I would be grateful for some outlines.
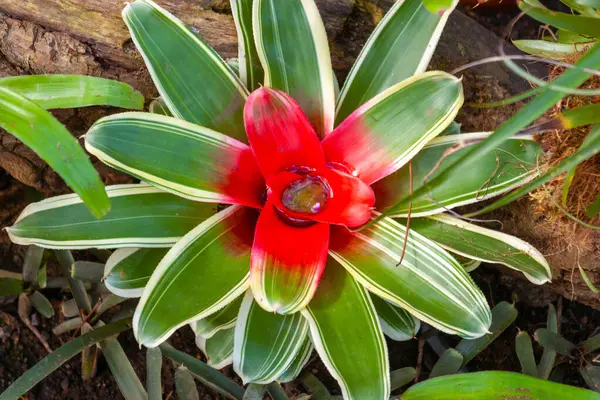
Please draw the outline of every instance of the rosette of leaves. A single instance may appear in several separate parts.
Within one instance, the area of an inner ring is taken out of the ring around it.
[[[123,17],[162,97],[151,109],[158,113],[122,113],[98,120],[86,135],[85,148],[107,164],[140,179],[144,183],[107,187],[112,212],[99,221],[90,214],[76,195],[59,196],[28,206],[8,232],[14,242],[63,249],[104,248],[117,249],[106,264],[105,285],[120,297],[141,297],[132,323],[139,344],[155,348],[180,327],[191,323],[211,364],[219,368],[230,363],[246,383],[284,382],[297,376],[314,347],[348,399],[388,399],[390,390],[388,356],[383,333],[398,341],[412,338],[422,320],[445,332],[473,339],[488,333],[491,316],[485,297],[451,253],[473,259],[506,264],[539,285],[551,279],[550,269],[543,256],[530,245],[514,237],[470,224],[442,212],[504,193],[534,178],[539,145],[530,140],[511,138],[479,158],[475,167],[457,168],[451,178],[420,197],[398,203],[412,191],[412,182],[423,182],[431,171],[454,162],[470,146],[492,133],[458,133],[447,130],[463,102],[461,79],[439,71],[424,72],[452,7],[432,12],[419,0],[396,2],[371,35],[338,95],[324,27],[313,0],[232,0],[239,41],[238,74],[176,17],[149,0],[138,0],[125,7]],[[411,215],[409,230],[404,219]]]

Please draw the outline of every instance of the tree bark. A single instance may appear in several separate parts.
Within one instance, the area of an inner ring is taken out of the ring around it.
[[[0,4],[0,77],[21,74],[48,74],[59,73],[92,75],[115,79],[131,84],[150,100],[158,95],[121,18],[123,0],[3,0]],[[394,0],[316,0],[329,36],[334,71],[342,82],[372,30],[392,4]],[[177,16],[225,58],[237,57],[236,32],[227,0],[156,0],[157,3]],[[452,14],[430,66],[448,71],[468,62],[494,55],[500,39],[476,22],[457,11]],[[0,132],[0,166],[15,179],[48,195],[68,191],[61,180],[31,151],[10,135]],[[490,64],[465,72],[465,103],[487,101],[504,97],[528,89],[527,83],[508,74],[501,64]],[[576,273],[571,280],[571,270],[576,264],[572,247],[558,256],[549,255],[555,274],[554,282],[548,286],[562,294],[600,309],[599,296],[592,294]],[[534,229],[539,223],[533,213],[533,205],[526,200],[503,212],[502,217],[506,222],[504,230],[530,240],[544,251],[549,252],[552,233]],[[464,108],[459,117],[465,131],[492,130],[515,111],[515,107],[501,109],[483,110]],[[60,110],[54,113],[76,136],[82,135],[97,118],[119,110],[97,107],[74,110]],[[579,250],[579,261],[597,284],[600,280],[600,273],[596,264],[600,239],[596,236],[595,247]],[[127,181],[126,177],[96,162],[106,183]],[[0,213],[0,225],[9,225],[22,207],[13,206]],[[7,203],[11,199],[2,190],[0,181],[0,199]],[[519,279],[516,287],[530,287]],[[15,181],[11,194],[20,185]],[[0,241],[8,243],[3,232]],[[528,65],[529,70],[541,67]]]

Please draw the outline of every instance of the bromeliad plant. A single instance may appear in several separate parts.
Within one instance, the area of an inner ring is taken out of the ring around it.
[[[104,219],[96,220],[76,195],[59,196],[28,206],[8,232],[14,242],[62,249],[119,248],[107,263],[105,283],[116,295],[141,298],[132,324],[138,342],[150,348],[161,344],[180,326],[192,324],[215,367],[231,363],[245,382],[263,383],[294,379],[315,347],[347,399],[387,399],[389,395],[388,357],[383,333],[400,341],[414,336],[420,319],[446,332],[472,339],[487,334],[491,317],[485,298],[464,269],[447,250],[469,258],[500,263],[523,272],[535,284],[550,280],[550,268],[541,254],[522,240],[468,223],[441,212],[503,193],[533,178],[539,147],[534,141],[511,138],[480,159],[475,167],[458,169],[451,179],[422,196],[397,204],[412,191],[412,182],[423,183],[433,169],[440,168],[462,156],[467,145],[490,134],[445,132],[464,101],[460,79],[440,71],[424,72],[451,9],[433,13],[418,0],[396,2],[368,40],[340,93],[336,96],[326,34],[313,0],[234,0],[232,6],[239,37],[239,78],[212,49],[172,15],[149,0],[137,0],[126,7],[122,15],[172,117],[148,113],[122,113],[98,120],[85,137],[85,147],[102,161],[146,183],[107,187],[112,209]],[[362,226],[393,204],[394,214]],[[410,213],[410,231],[402,222]]]

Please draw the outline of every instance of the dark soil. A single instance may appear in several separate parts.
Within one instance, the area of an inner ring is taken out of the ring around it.
[[[548,302],[558,298],[521,279],[504,274],[505,270],[501,268],[480,267],[473,275],[492,305],[515,299],[519,315],[514,325],[508,328],[495,342],[468,365],[470,371],[492,370],[519,371],[520,367],[514,349],[514,340],[518,331],[525,330],[532,335],[535,330],[545,325]],[[14,299],[0,297],[0,392],[7,388],[12,382],[47,355],[39,341],[19,319]],[[40,383],[27,395],[27,399],[119,399],[123,398],[105,361],[100,359],[96,376],[87,382],[81,380],[80,356],[76,356]],[[10,225],[25,206],[41,197],[64,192],[66,188],[50,171],[42,170],[33,164],[27,179],[37,191],[19,182],[0,168],[0,227]],[[599,312],[575,302],[562,300],[561,333],[575,344],[598,332]],[[56,337],[51,331],[60,321],[60,302],[69,298],[69,294],[55,290],[46,292],[58,313],[54,318],[44,319],[34,313],[33,319],[38,329],[54,350],[70,339],[70,333]],[[510,107],[491,111],[471,111],[461,114],[463,126],[467,128],[491,129],[512,114],[516,108]],[[466,6],[462,10],[499,35],[503,34],[507,24],[517,13],[514,9],[469,11]],[[388,342],[391,368],[416,367],[418,356],[418,340],[406,342]],[[19,271],[23,261],[24,249],[10,244],[6,232],[0,232],[0,268]],[[80,135],[95,117],[96,111],[92,108],[87,110],[65,110],[57,115],[76,136]],[[119,340],[141,380],[145,382],[145,352],[140,350],[131,333],[127,331],[119,336]],[[198,358],[204,357],[194,343],[193,333],[186,327],[174,334],[170,341],[174,347]],[[326,384],[332,394],[340,394],[339,388],[314,353],[307,368]],[[538,36],[539,25],[524,17],[511,33],[511,38],[534,38]],[[173,376],[174,368],[170,360],[164,359],[162,379],[165,398],[175,399]],[[424,346],[420,378],[425,380],[437,357],[429,345]],[[577,371],[578,362],[567,363],[566,383],[586,387]],[[103,166],[97,165],[106,183],[123,183],[130,179]],[[206,400],[224,398],[198,382],[200,398]],[[294,398],[307,391],[297,383],[290,383],[284,387]],[[506,93],[493,93],[490,87],[490,99],[470,98],[471,101],[493,101]],[[231,368],[227,366],[223,372],[240,383]],[[441,334],[449,345],[456,344],[457,338]],[[58,274],[57,268],[51,265],[50,273]],[[27,149],[14,149],[16,155]],[[534,344],[538,357],[541,348]]]

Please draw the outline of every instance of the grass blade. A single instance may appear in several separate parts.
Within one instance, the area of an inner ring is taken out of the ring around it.
[[[544,348],[540,362],[538,366],[538,376],[542,379],[548,379],[553,369],[556,357],[556,352],[549,348]],[[548,308],[547,325],[548,330],[554,333],[558,333],[558,325],[557,314],[554,306],[551,303]]]
[[[250,383],[247,387],[243,397],[243,400],[263,400],[264,394],[265,394],[267,390],[267,386],[266,385]]]
[[[432,370],[428,378],[434,378],[439,376],[450,375],[457,373],[463,364],[464,359],[461,353],[456,350],[452,348],[448,348],[444,353],[441,358],[437,361]]]
[[[32,245],[28,247],[26,254],[24,262],[22,276],[24,281],[32,283],[38,281],[38,274],[44,253],[44,249],[36,246]]]
[[[284,390],[280,384],[276,382],[271,382],[271,383],[267,385],[267,389],[273,400],[288,400],[288,397]]]
[[[84,280],[92,282],[97,283],[101,282],[104,276],[104,264],[94,262],[84,261],[77,261],[72,264],[70,271],[71,271],[71,278],[78,280]]]
[[[159,347],[154,348],[148,348],[146,354],[146,365],[147,369],[146,382],[146,387],[149,400],[162,400],[161,370],[162,366],[162,353]]]
[[[583,354],[584,355],[588,354],[599,349],[600,349],[600,334],[595,335],[589,338],[578,346],[581,350]]]
[[[175,372],[175,383],[176,391],[178,399],[183,400],[199,400],[199,395],[197,389],[196,384],[193,377],[188,370],[188,369],[183,366],[179,366]]]
[[[90,313],[92,307],[83,282],[69,277],[68,280],[71,291],[79,309],[83,310],[86,314]],[[64,271],[68,274],[71,269],[71,267],[75,262],[71,253],[69,250],[54,250],[56,256]]]
[[[404,386],[413,381],[416,375],[416,370],[412,367],[406,367],[395,370],[390,372],[391,388],[392,391]]]
[[[515,343],[517,356],[519,360],[521,367],[523,373],[530,376],[538,377],[538,371],[533,351],[532,341],[530,336],[526,331],[522,331],[517,334]]]

